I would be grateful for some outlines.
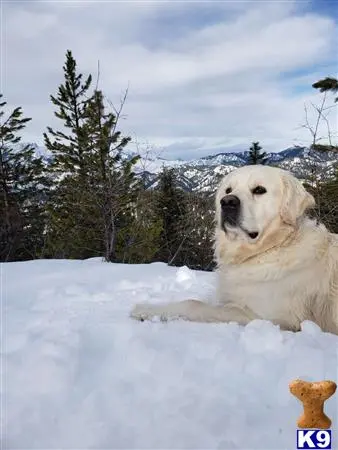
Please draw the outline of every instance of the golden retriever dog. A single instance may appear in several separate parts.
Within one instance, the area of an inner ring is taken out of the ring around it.
[[[338,334],[338,235],[331,233],[322,225],[306,216],[306,211],[315,205],[314,198],[305,190],[300,181],[287,171],[277,168],[259,165],[240,167],[224,177],[216,193],[216,224],[214,248],[217,265],[217,287],[214,301],[206,302],[191,300],[162,304],[140,304],[135,306],[130,316],[139,320],[148,320],[156,316],[162,320],[181,319],[198,322],[236,322],[244,326],[254,319],[268,320],[285,330],[298,331],[302,322],[308,320],[317,324],[323,331]]]

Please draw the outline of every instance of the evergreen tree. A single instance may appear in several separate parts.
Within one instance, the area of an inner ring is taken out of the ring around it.
[[[212,270],[214,267],[213,246],[214,228],[215,213],[214,204],[214,197],[200,193],[192,193],[186,192],[185,197],[186,211],[184,219],[184,229],[186,238],[184,242],[183,248],[180,252],[180,263],[197,270]]]
[[[100,232],[103,228],[103,224],[97,214],[98,209],[89,186],[84,184],[79,176],[66,176],[56,186],[50,196],[50,200],[47,209],[47,232],[44,256],[49,258],[78,259],[83,259],[98,256],[102,256],[104,250]]]
[[[338,179],[338,172],[336,172],[336,177],[335,179],[323,184],[322,188],[323,198],[323,204],[321,212],[323,221],[329,230],[334,233],[338,233]]]
[[[67,50],[63,68],[64,82],[60,85],[56,96],[50,96],[52,102],[56,107],[55,116],[62,122],[63,130],[53,130],[50,126],[44,134],[46,148],[51,152],[50,170],[54,178],[55,185],[48,209],[48,218],[46,256],[65,258],[84,258],[92,256],[98,256],[102,251],[100,239],[96,236],[97,224],[96,210],[94,206],[88,190],[89,184],[89,168],[90,152],[86,121],[87,117],[87,108],[90,97],[89,91],[92,79],[91,74],[83,81],[83,75],[77,72],[77,65],[71,51]]]
[[[181,260],[187,235],[185,227],[186,217],[186,206],[184,193],[177,185],[177,177],[174,169],[163,168],[159,178],[158,189],[157,207],[158,215],[161,219],[163,228],[160,237],[160,248],[157,254],[157,258],[161,261],[167,262],[174,265],[180,265]]]
[[[310,168],[311,172],[308,182],[304,184],[307,190],[314,196],[316,203],[312,213],[319,221],[324,223],[329,230],[336,233],[338,232],[338,209],[337,205],[338,191],[338,167],[335,163],[335,179],[325,179],[325,174],[323,174],[317,164],[313,163]],[[312,126],[307,119],[305,127],[311,132],[313,138],[313,142],[310,148],[315,151],[322,152],[338,152],[338,146],[332,144],[332,137],[326,111],[331,109],[333,106],[326,106],[327,93],[331,92],[335,94],[338,92],[338,83],[337,79],[331,77],[327,77],[312,84],[312,87],[319,90],[323,94],[320,106],[313,106],[317,114],[315,123]],[[324,121],[327,127],[328,139],[328,144],[318,144],[319,138],[317,138],[320,121]],[[338,96],[334,101],[338,102]]]
[[[327,92],[331,92],[335,94],[338,92],[338,80],[334,78],[330,77],[326,77],[326,78],[320,80],[314,83],[313,83],[312,87],[316,89],[320,89],[318,90],[323,93]],[[336,97],[334,101],[338,103],[338,97]]]
[[[248,164],[255,165],[260,164],[264,165],[267,161],[268,160],[266,152],[261,152],[262,148],[259,144],[259,142],[253,142],[251,148],[250,146],[249,155]]]
[[[54,131],[51,127],[47,127],[48,133],[44,133],[45,144],[47,149],[51,152],[53,158],[51,168],[59,174],[77,174],[83,179],[85,179],[86,171],[87,137],[84,128],[84,122],[86,115],[86,109],[88,101],[88,91],[91,85],[92,79],[91,74],[82,83],[83,74],[77,74],[77,64],[69,49],[66,53],[66,61],[63,67],[64,77],[64,83],[59,86],[57,96],[50,96],[52,102],[57,108],[54,115],[62,121],[65,131]]]
[[[320,92],[324,94],[322,100],[321,104],[317,106],[312,105],[315,110],[317,114],[317,119],[314,125],[312,127],[308,121],[305,126],[310,132],[312,134],[313,140],[312,144],[310,148],[317,151],[324,152],[332,151],[334,152],[338,152],[338,146],[332,142],[332,136],[330,128],[330,123],[328,119],[328,115],[330,114],[326,112],[336,105],[326,106],[327,94],[329,92],[336,94],[338,93],[338,80],[331,77],[327,77],[312,84],[312,87],[319,90]],[[320,144],[318,141],[323,138],[317,138],[319,125],[321,121],[324,122],[327,128],[327,134],[328,144]],[[338,101],[338,97],[335,97],[334,102],[337,103]]]
[[[23,117],[22,107],[17,107],[6,118],[4,109],[7,103],[1,100],[3,96],[0,94],[0,117],[1,121],[0,130],[0,261],[7,261],[33,258],[39,256],[43,245],[44,227],[44,207],[46,196],[48,192],[48,181],[44,174],[44,165],[41,157],[35,157],[34,148],[31,144],[20,145],[21,138],[19,133],[31,119]]]
[[[102,92],[97,89],[90,93],[91,75],[82,84],[82,74],[76,73],[76,61],[68,50],[64,67],[65,81],[59,88],[57,97],[51,96],[52,101],[58,108],[56,115],[63,123],[68,132],[55,131],[48,127],[48,133],[55,139],[53,140],[45,133],[45,142],[53,157],[52,170],[57,177],[57,186],[49,209],[48,248],[50,254],[59,257],[84,258],[101,255],[108,261],[120,260],[123,254],[125,242],[122,238],[123,234],[127,236],[126,230],[133,220],[132,216],[138,188],[133,169],[138,157],[128,158],[124,150],[131,138],[123,136],[117,129],[119,115],[107,110]]]
[[[101,91],[96,90],[88,103],[85,128],[90,151],[90,156],[88,160],[88,168],[90,179],[89,184],[95,198],[95,203],[98,207],[99,214],[102,219],[104,234],[103,238],[105,259],[110,262],[121,258],[116,252],[120,246],[120,255],[124,252],[124,248],[127,244],[121,235],[128,236],[128,229],[133,221],[133,214],[139,188],[139,184],[132,169],[139,159],[138,155],[129,159],[123,151],[132,138],[123,136],[117,129],[119,115],[106,111],[103,95]]]
[[[334,233],[338,233],[338,207],[337,203],[338,193],[338,178],[332,180],[314,184],[304,183],[304,187],[313,195],[316,201],[316,205],[310,213],[311,216],[315,217],[318,221],[323,223],[328,229],[330,231]]]
[[[133,208],[132,220],[129,226],[119,230],[117,252],[120,261],[127,263],[148,263],[153,261],[160,247],[160,238],[163,227],[161,217],[159,217],[156,207],[156,200],[158,195],[157,191],[141,189],[134,207]]]

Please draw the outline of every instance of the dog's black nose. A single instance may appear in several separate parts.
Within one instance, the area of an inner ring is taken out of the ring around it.
[[[220,201],[222,209],[226,211],[232,210],[238,210],[240,206],[240,200],[237,196],[233,195],[228,195],[224,197],[220,200]]]

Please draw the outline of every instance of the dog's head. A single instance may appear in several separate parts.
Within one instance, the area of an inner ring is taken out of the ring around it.
[[[251,165],[237,169],[225,176],[218,189],[216,196],[216,218],[218,228],[222,230],[230,240],[237,240],[250,244],[254,244],[265,238],[267,233],[275,231],[281,226],[296,227],[299,220],[308,208],[314,206],[314,199],[304,188],[300,181],[293,176],[290,172],[277,168],[259,165]]]

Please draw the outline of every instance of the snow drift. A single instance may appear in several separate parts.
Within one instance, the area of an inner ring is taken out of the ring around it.
[[[296,421],[302,410],[301,404],[289,392],[288,383],[295,378],[316,381],[327,379],[337,381],[338,361],[338,337],[322,331],[311,322],[304,322],[300,333],[283,332],[267,321],[254,321],[244,328],[234,324],[198,324],[183,322],[135,322],[127,315],[135,302],[160,302],[190,298],[202,299],[213,294],[214,274],[168,267],[164,264],[134,265],[106,264],[97,259],[84,261],[36,261],[1,264],[2,294],[1,392],[2,404],[2,446],[8,449],[296,449]],[[337,393],[325,403],[325,411],[332,420],[333,448],[337,445]]]

